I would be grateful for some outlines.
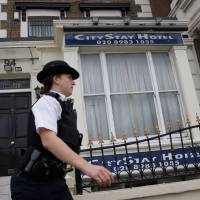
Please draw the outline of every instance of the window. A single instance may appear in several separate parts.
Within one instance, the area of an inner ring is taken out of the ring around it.
[[[102,53],[89,55],[85,54],[81,54],[81,59],[83,82],[83,87],[88,134],[92,136],[94,140],[101,136],[105,139],[109,139],[111,131],[117,138],[121,138],[122,132],[125,132],[128,137],[132,137],[134,128],[138,129],[141,136],[144,134],[144,129],[148,128],[150,134],[155,134],[155,128],[158,124],[162,132],[165,132],[165,124],[170,122],[173,128],[175,128],[177,119],[181,119],[181,114],[178,96],[178,91],[176,85],[171,63],[168,53],[154,53],[148,52],[146,53],[122,54]]]
[[[1,90],[14,89],[26,89],[30,88],[30,79],[8,79],[4,80],[0,80],[0,88]]]
[[[122,13],[121,10],[91,10],[88,12],[89,11],[85,11],[85,17],[122,17]]]
[[[53,37],[54,33],[53,32],[53,20],[57,18],[56,17],[44,16],[42,17],[29,17],[28,20],[28,28],[29,26],[28,33],[29,37]]]
[[[70,4],[65,2],[50,2],[52,1],[46,2],[35,1],[27,2],[28,1],[18,2],[19,1],[15,2],[15,7],[18,12],[19,10],[21,14],[20,21],[21,19],[20,26],[20,36],[23,37],[52,37],[53,35],[53,19],[65,18],[67,16],[67,12],[70,8]]]
[[[128,3],[80,3],[79,6],[81,11],[84,11],[84,16],[87,17],[124,17],[126,16],[126,12],[129,10],[130,6],[130,4]]]

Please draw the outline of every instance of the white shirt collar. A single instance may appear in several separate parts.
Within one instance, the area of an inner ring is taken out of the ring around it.
[[[68,97],[67,97],[61,93],[60,93],[56,91],[51,90],[50,92],[56,93],[59,94],[60,97],[59,97],[61,101],[67,101]]]

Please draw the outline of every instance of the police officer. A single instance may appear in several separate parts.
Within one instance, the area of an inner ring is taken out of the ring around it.
[[[66,165],[70,165],[78,169],[93,179],[99,184],[103,186],[109,186],[112,182],[113,178],[111,172],[101,166],[93,165],[89,163],[77,154],[79,150],[81,137],[76,127],[76,113],[73,108],[73,103],[68,97],[72,94],[73,88],[75,84],[74,80],[79,77],[79,73],[65,62],[63,61],[58,60],[47,63],[37,76],[37,80],[44,85],[43,90],[44,94],[33,106],[30,113],[28,139],[28,143],[29,147],[23,159],[17,168],[16,174],[11,179],[11,195],[13,200],[42,200],[46,199],[51,200],[69,200],[73,199],[64,180]]]

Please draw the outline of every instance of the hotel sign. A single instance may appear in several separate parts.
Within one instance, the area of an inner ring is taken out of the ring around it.
[[[65,45],[68,46],[100,46],[104,45],[109,46],[113,46],[111,45],[117,46],[134,45],[132,46],[139,45],[182,45],[183,43],[181,33],[160,32],[162,33],[154,32],[129,32],[127,33],[66,33],[65,36]]]
[[[168,168],[176,166],[176,167],[181,166],[194,166],[195,162],[196,164],[200,163],[200,147],[186,147],[188,148],[184,148],[174,149],[173,151],[170,149],[159,151],[144,152],[128,153],[128,155],[124,154],[117,154],[116,156],[112,155],[97,156],[93,156],[92,159],[92,163],[97,165],[101,165],[104,163],[107,168],[111,171],[115,173],[116,173],[116,171],[120,172],[127,171],[129,166],[131,171],[137,171],[141,169],[142,171],[147,170],[156,169],[164,167],[167,169]],[[89,157],[84,157],[87,161],[91,162],[91,158]]]

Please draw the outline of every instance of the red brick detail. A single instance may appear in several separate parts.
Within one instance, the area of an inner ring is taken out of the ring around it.
[[[152,15],[155,17],[164,17],[168,16],[168,15],[170,11],[170,0],[150,0],[151,7],[152,11]]]

